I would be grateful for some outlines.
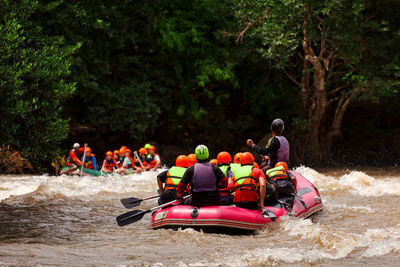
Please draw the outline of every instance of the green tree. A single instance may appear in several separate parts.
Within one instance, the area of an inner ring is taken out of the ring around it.
[[[260,54],[272,62],[276,68],[282,71],[299,89],[303,104],[309,119],[308,125],[310,152],[311,159],[318,159],[329,152],[336,137],[340,136],[343,117],[350,104],[359,98],[382,93],[396,93],[395,87],[397,83],[399,42],[398,25],[389,22],[379,11],[385,14],[393,13],[389,4],[398,6],[394,1],[382,1],[376,2],[361,0],[324,0],[320,1],[308,0],[254,0],[237,0],[235,4],[236,14],[242,29],[237,35],[237,43],[244,42],[245,34],[262,38],[262,45],[256,48]],[[391,58],[386,55],[388,47],[392,48],[395,56]],[[371,55],[381,64],[382,69],[377,71],[376,61],[372,60]],[[377,37],[384,41],[376,42]]]
[[[16,149],[23,152],[25,156],[33,163],[35,168],[40,168],[51,161],[59,152],[58,146],[68,135],[68,121],[60,117],[64,100],[72,94],[75,89],[74,83],[66,82],[65,78],[70,72],[70,56],[75,47],[64,46],[62,38],[49,37],[44,34],[41,29],[32,22],[31,16],[37,8],[37,2],[28,0],[14,1],[0,0],[0,7],[1,20],[0,27],[0,87],[1,91],[0,114],[1,119],[0,126],[0,144],[11,145]]]

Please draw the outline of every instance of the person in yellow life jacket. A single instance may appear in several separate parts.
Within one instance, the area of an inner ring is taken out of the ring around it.
[[[113,157],[113,153],[110,151],[109,150],[106,154],[106,159],[104,159],[101,171],[105,173],[111,173],[118,168],[117,164],[114,158]]]
[[[198,162],[196,158],[196,155],[194,154],[189,154],[188,157],[189,163],[189,167],[192,167],[195,163],[199,163]]]
[[[161,159],[159,155],[155,153],[156,149],[155,146],[151,145],[148,150],[148,153],[145,160],[146,162],[149,166],[149,170],[155,170],[160,167],[161,167]]]
[[[244,152],[240,157],[240,167],[236,167],[233,171],[233,178],[229,178],[228,188],[234,190],[235,192],[234,200],[233,201],[236,206],[249,209],[258,209],[256,208],[264,209],[264,200],[266,192],[266,180],[263,172],[259,169],[253,167],[254,162],[254,158],[252,154],[248,152]]]
[[[91,153],[91,149],[90,147],[86,147],[86,154],[83,155],[85,156],[82,156],[82,161],[84,161],[84,167],[90,169],[98,171],[97,164],[96,159],[94,154]],[[83,159],[83,157],[84,157],[86,158]]]
[[[233,196],[230,192],[228,188],[228,182],[229,178],[232,178],[233,176],[230,165],[232,160],[231,156],[228,152],[224,151],[220,152],[217,156],[218,165],[222,172],[224,173],[226,177],[221,179],[222,182],[220,183],[219,192],[220,203],[224,205],[228,205],[233,204]],[[228,180],[225,182],[222,180]],[[225,186],[221,185],[225,184]]]
[[[189,161],[188,157],[184,155],[179,155],[176,160],[176,165],[172,167],[168,170],[158,174],[157,179],[160,195],[158,202],[161,205],[168,202],[175,200],[177,197],[177,193],[176,189],[183,176],[183,175],[189,166]],[[188,194],[188,191],[184,192],[184,196]]]
[[[279,198],[287,196],[293,196],[296,192],[296,186],[297,182],[294,176],[289,173],[287,164],[284,162],[280,162],[276,163],[275,167],[266,171],[266,175],[268,176],[269,181],[270,181],[274,184],[276,192],[277,192],[277,197]]]

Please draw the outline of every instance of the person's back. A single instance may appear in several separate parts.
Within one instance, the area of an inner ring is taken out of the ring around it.
[[[220,203],[225,205],[229,205],[233,203],[233,198],[232,194],[231,194],[227,184],[229,178],[233,177],[233,174],[231,170],[231,160],[232,160],[231,156],[227,151],[220,152],[217,156],[218,165],[219,167],[226,177],[222,179],[226,181],[221,181],[219,189],[219,195]]]
[[[189,165],[189,162],[186,156],[181,155],[176,158],[176,166],[171,167],[168,171],[163,172],[157,175],[157,181],[159,186],[159,190],[161,195],[158,202],[160,205],[174,200],[177,198],[177,190],[176,192],[177,187]],[[187,189],[184,193],[184,195],[187,195]]]
[[[233,172],[233,181],[230,177],[229,182],[229,187],[235,191],[233,202],[236,206],[244,208],[252,209],[256,209],[259,207],[264,208],[264,201],[266,186],[265,176],[261,170],[253,166],[254,162],[254,157],[250,153],[246,152],[240,157],[240,162],[241,166],[234,169]],[[258,191],[258,190],[260,187],[260,197]]]
[[[280,198],[284,196],[293,196],[296,191],[295,186],[292,181],[292,178],[289,176],[287,164],[283,162],[278,162],[275,166],[275,167],[266,171],[266,174],[274,185],[278,198]]]
[[[196,148],[195,152],[198,163],[191,167],[187,169],[181,181],[178,185],[177,192],[178,190],[178,197],[181,197],[184,191],[188,184],[190,184],[192,196],[192,198],[186,201],[185,204],[200,205],[215,205],[219,203],[219,195],[218,188],[220,184],[222,178],[226,177],[225,176],[218,166],[211,164],[207,162],[209,155],[208,149],[205,145],[200,145]]]

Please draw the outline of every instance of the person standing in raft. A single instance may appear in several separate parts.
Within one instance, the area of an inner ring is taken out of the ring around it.
[[[105,173],[113,173],[118,167],[118,166],[116,162],[113,158],[113,153],[110,151],[109,150],[106,154],[106,159],[104,159],[101,171]]]
[[[266,193],[266,181],[264,173],[259,169],[254,167],[254,156],[248,152],[244,152],[240,157],[240,167],[236,167],[233,171],[233,178],[229,178],[228,188],[235,192],[233,203],[238,207],[250,209],[264,209],[264,201]]]
[[[272,123],[270,128],[272,133],[272,138],[270,138],[266,146],[267,147],[262,147],[255,145],[253,141],[250,139],[247,140],[247,145],[255,150],[259,154],[265,156],[264,160],[268,162],[268,165],[266,169],[273,168],[277,162],[285,162],[287,165],[289,161],[289,154],[290,148],[289,143],[287,139],[281,135],[284,129],[284,123],[281,119],[277,118]]]
[[[157,176],[157,180],[159,188],[159,191],[161,195],[158,201],[159,205],[175,200],[177,197],[177,193],[176,189],[183,176],[185,172],[189,166],[189,161],[188,157],[184,155],[181,155],[176,158],[176,166],[171,167],[169,170],[162,172]],[[188,195],[188,190],[186,189],[182,196]]]
[[[225,175],[218,166],[208,163],[209,155],[209,149],[204,145],[200,145],[196,147],[195,152],[196,158],[198,162],[186,170],[181,181],[180,182],[177,187],[177,195],[178,199],[181,199],[188,185],[190,185],[191,191],[191,197],[185,200],[185,204],[188,205],[202,206],[217,205],[219,204],[219,192],[218,188],[226,186],[221,180],[226,177]]]
[[[71,149],[68,155],[68,169],[60,172],[60,175],[65,174],[69,174],[77,170],[78,167],[82,165],[82,163],[79,159],[81,156],[83,151],[84,150],[80,148],[80,144],[79,143],[75,143],[73,146],[73,149]]]

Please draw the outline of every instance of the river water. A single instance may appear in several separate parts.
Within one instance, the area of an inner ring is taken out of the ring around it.
[[[150,214],[146,215],[141,221],[121,228],[116,225],[115,216],[128,211],[119,203],[121,198],[133,196],[142,197],[155,195],[157,186],[154,172],[137,175],[93,178],[88,177],[48,176],[0,176],[0,265],[27,266],[92,266],[96,265],[109,266],[264,266],[268,265],[281,266],[291,265],[300,266],[400,266],[400,172],[384,173],[377,171],[318,171],[305,167],[298,167],[297,171],[313,182],[320,192],[325,209],[309,219],[285,218],[253,235],[235,236],[216,234],[207,234],[190,229],[182,230],[151,230],[149,226]],[[142,204],[143,210],[158,204],[153,200]]]

